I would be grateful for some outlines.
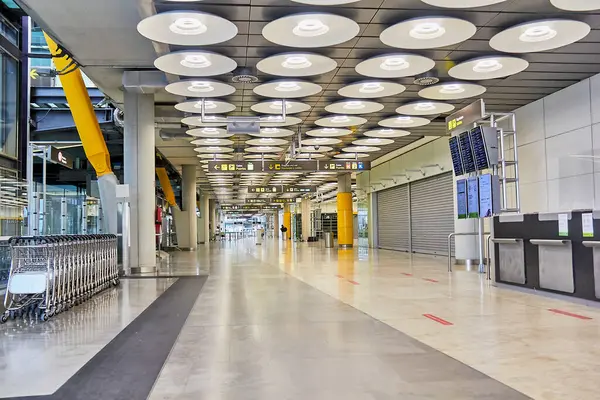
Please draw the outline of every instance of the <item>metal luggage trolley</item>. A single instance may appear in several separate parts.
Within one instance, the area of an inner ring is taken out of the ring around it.
[[[10,240],[12,261],[4,303],[7,310],[0,317],[0,323],[4,323],[10,318],[16,318],[24,316],[37,317],[43,321],[74,306],[82,303],[97,293],[111,286],[119,285],[119,273],[117,263],[117,236],[104,234],[102,235],[72,235],[25,237],[15,237]]]

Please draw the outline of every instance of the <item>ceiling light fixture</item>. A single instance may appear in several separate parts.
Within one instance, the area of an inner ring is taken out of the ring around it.
[[[295,82],[280,82],[275,88],[276,91],[285,92],[291,92],[300,90],[302,88]]]
[[[218,107],[217,106],[214,101],[204,101],[204,106],[206,110],[214,109]],[[198,101],[194,106],[195,108],[200,109],[202,108],[202,101]]]
[[[365,107],[364,103],[360,101],[349,101],[345,104],[344,104],[343,108],[351,110],[355,110],[364,109]]]
[[[185,67],[198,69],[202,68],[206,68],[212,65],[208,58],[203,55],[195,55],[191,54],[185,56],[180,62],[181,65]]]
[[[199,35],[205,33],[208,27],[196,18],[188,17],[182,17],[174,21],[168,28],[174,33],[184,35]]]
[[[381,63],[380,67],[385,70],[388,71],[396,71],[406,69],[410,67],[410,63],[405,60],[404,58],[400,57],[390,57],[383,60],[385,61]]]
[[[273,101],[270,107],[272,109],[281,111],[283,107],[283,102],[281,101]],[[291,103],[286,101],[285,104],[286,110],[292,108],[293,106],[293,104]]]
[[[291,56],[286,58],[284,62],[281,64],[284,68],[295,69],[299,69],[308,68],[312,66],[313,64],[306,57],[302,56]]]
[[[550,0],[553,5],[558,8],[563,10],[570,11],[591,11],[600,10],[600,0]]]
[[[317,19],[306,19],[298,22],[297,26],[293,28],[293,33],[298,36],[303,37],[314,37],[323,35],[329,32],[330,28],[321,21]]]
[[[188,86],[188,90],[195,92],[205,93],[209,92],[214,91],[214,87],[208,82],[194,81],[195,82],[191,82],[190,86]]]
[[[532,43],[547,41],[557,36],[557,31],[546,25],[538,25],[526,29],[519,37],[520,41]]]
[[[448,84],[446,85],[442,85],[442,86],[439,91],[440,93],[447,94],[459,94],[465,92],[465,90],[461,85],[457,84]]]
[[[480,73],[487,73],[496,71],[501,70],[503,66],[498,60],[494,59],[486,59],[478,62],[477,62],[473,68],[473,71]]]
[[[428,111],[435,110],[436,106],[433,103],[427,102],[423,103],[419,103],[414,106],[414,109],[418,111]]]
[[[335,116],[331,118],[331,121],[334,123],[344,123],[349,121],[350,120],[348,116]]]
[[[376,93],[380,92],[384,90],[384,87],[378,82],[367,82],[362,84],[361,88],[358,90],[362,93]]]
[[[442,36],[446,33],[446,29],[437,23],[431,22],[424,23],[418,24],[410,30],[409,35],[413,37],[413,38],[427,40],[438,38]]]

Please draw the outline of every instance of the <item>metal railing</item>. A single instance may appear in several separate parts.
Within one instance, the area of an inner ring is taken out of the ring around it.
[[[452,257],[451,246],[452,238],[455,238],[457,236],[478,236],[478,232],[460,233],[455,233],[448,234],[448,240],[447,244],[448,248],[448,272],[452,272]],[[492,235],[488,232],[483,234],[488,236],[486,240],[488,244],[487,249],[487,256],[486,258],[488,266],[487,269],[487,276],[490,280],[490,270],[489,263],[490,265],[489,246],[489,240]]]

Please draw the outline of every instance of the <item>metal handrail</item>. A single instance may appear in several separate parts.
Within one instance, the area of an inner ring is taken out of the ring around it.
[[[456,237],[457,236],[476,236],[480,235],[476,232],[472,233],[471,232],[467,233],[459,233],[455,232],[448,235],[448,243],[447,241],[448,249],[448,272],[452,272],[452,263],[451,242],[452,238]],[[489,235],[488,240],[489,242],[489,237],[491,237],[491,235],[488,231],[488,233],[484,233],[484,235]],[[488,259],[489,257],[489,251],[488,253]]]

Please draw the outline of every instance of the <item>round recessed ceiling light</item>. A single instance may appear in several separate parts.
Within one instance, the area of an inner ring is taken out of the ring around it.
[[[288,137],[294,135],[294,131],[287,129],[278,128],[274,127],[265,127],[267,128],[262,128],[258,134],[254,133],[250,133],[251,136],[258,137],[269,137],[273,138]]]
[[[419,96],[429,99],[436,100],[452,100],[463,99],[478,96],[486,92],[486,87],[477,84],[461,82],[449,82],[451,83],[446,83],[430,86],[419,91]]]
[[[395,138],[402,137],[410,135],[410,132],[404,130],[392,129],[379,129],[369,130],[363,134],[368,137],[381,138]]]
[[[384,107],[384,105],[376,102],[371,101],[357,100],[345,100],[339,102],[333,103],[325,107],[325,111],[332,113],[359,114],[366,114],[381,111]]]
[[[310,82],[297,80],[277,80],[256,86],[253,90],[257,95],[274,98],[296,98],[312,96],[322,91],[322,86]]]
[[[177,11],[157,14],[144,19],[137,26],[138,32],[143,36],[153,41],[174,45],[193,46],[198,46],[211,45],[228,41],[236,36],[238,32],[236,25],[226,19],[213,15],[197,11],[187,11],[185,12]]]
[[[327,47],[343,43],[352,39],[359,33],[360,29],[359,25],[352,19],[333,14],[323,13],[302,13],[290,15],[273,21],[265,26],[262,31],[263,36],[272,43],[290,47],[305,48]]]
[[[457,79],[472,80],[485,80],[502,78],[516,74],[525,70],[529,65],[528,61],[520,58],[507,56],[495,56],[491,57],[483,57],[474,59],[458,64],[449,70],[449,75]]]
[[[175,75],[190,76],[195,76],[199,77],[220,75],[228,73],[232,71],[237,67],[237,63],[233,59],[216,53],[205,51],[180,51],[166,54],[156,59],[154,63],[155,67],[161,71]]]
[[[449,112],[455,109],[453,105],[446,103],[424,101],[417,102],[406,104],[397,108],[396,112],[400,114],[411,115],[431,115],[445,113]]]
[[[300,77],[324,74],[333,70],[337,67],[337,63],[332,59],[322,55],[311,53],[284,53],[265,58],[257,63],[257,69],[262,72],[267,74],[280,76],[293,77]]]
[[[348,135],[353,133],[351,130],[338,128],[321,128],[319,129],[315,129],[307,131],[306,134],[307,136],[316,137],[339,137]]]
[[[211,153],[215,154],[226,153],[231,153],[234,151],[233,148],[217,146],[209,146],[205,147],[199,147],[194,149],[196,152],[201,153]]]
[[[398,83],[385,81],[364,81],[347,85],[338,90],[338,94],[345,97],[356,98],[378,98],[397,95],[405,91],[406,87]]]
[[[360,117],[356,116],[340,115],[333,115],[316,120],[315,123],[316,125],[324,127],[333,127],[331,128],[340,127],[349,127],[361,125],[365,124],[367,121],[367,119]]]
[[[427,72],[435,67],[435,62],[431,59],[419,55],[409,54],[387,54],[370,58],[359,63],[356,67],[356,72],[365,76],[380,78],[395,78],[413,76]]]
[[[389,128],[410,128],[424,126],[429,124],[431,120],[424,118],[420,117],[408,116],[398,116],[389,118],[379,121],[378,125]]]
[[[359,139],[352,142],[352,144],[362,146],[380,146],[392,144],[394,143],[394,140],[390,139],[374,138],[367,138],[365,139]]]
[[[317,137],[319,138],[308,139],[302,140],[302,145],[313,146],[331,145],[335,145],[340,143],[343,142],[339,139],[322,137]]]
[[[202,138],[204,139],[199,139],[191,141],[192,146],[193,145],[202,146],[228,146],[233,144],[235,143],[231,140],[219,138]]]
[[[221,116],[209,115],[205,115],[203,122],[202,117],[186,117],[181,120],[182,124],[190,126],[207,127],[216,127],[227,126],[227,119]]]
[[[236,106],[230,103],[222,101],[214,100],[204,100],[205,113],[227,113],[235,110]],[[188,113],[202,113],[202,100],[197,100],[195,101],[190,101],[177,104],[175,107],[177,110]]]
[[[600,0],[550,0],[553,5],[558,8],[569,11],[591,11],[600,10]]]
[[[291,1],[304,4],[317,5],[336,5],[347,4],[357,2],[361,0],[291,0]]]
[[[279,153],[285,151],[285,149],[281,147],[271,146],[259,146],[255,147],[249,147],[245,149],[246,152],[255,153]]]
[[[283,104],[282,100],[274,100],[272,101],[267,101],[255,104],[251,106],[251,110],[258,113],[275,114],[282,114],[283,110]],[[286,110],[286,114],[293,114],[303,112],[310,110],[311,106],[307,104],[301,102],[295,101],[285,101]]]
[[[365,153],[361,153],[349,152],[350,153],[340,154],[334,155],[334,158],[338,159],[347,160],[352,160],[368,158],[370,154]]]
[[[501,3],[508,0],[420,0],[427,4],[439,7],[450,8],[473,8],[487,6],[496,4]]]
[[[296,117],[286,116],[285,121],[279,121],[280,116],[271,116],[264,118],[266,117],[261,118],[260,125],[262,127],[280,127],[296,125],[301,123],[302,121],[301,119]],[[269,121],[270,118],[273,121]]]
[[[324,146],[304,146],[299,149],[300,152],[305,153],[323,153],[332,151],[333,149],[332,147]]]
[[[179,96],[203,98],[201,97],[219,97],[231,95],[236,91],[235,87],[215,80],[182,80],[170,84],[165,87],[166,92]]]
[[[525,53],[545,51],[559,48],[579,41],[590,33],[591,28],[587,23],[575,20],[557,19],[550,19],[525,23],[507,29],[495,35],[490,41],[490,46],[496,50],[511,53]]]
[[[381,148],[373,146],[350,146],[342,149],[343,152],[352,153],[365,153],[381,151]]]
[[[274,154],[266,154],[262,155],[258,154],[249,154],[247,155],[243,155],[244,159],[263,159],[261,158],[268,159],[277,159],[280,157]]]
[[[194,137],[213,138],[227,138],[233,136],[233,134],[231,134],[225,129],[213,127],[205,127],[203,128],[197,128],[186,131],[186,135],[187,134]]]
[[[301,153],[296,155],[296,158],[303,159],[320,159],[325,157],[325,155],[324,154],[316,153]]]
[[[289,143],[285,140],[276,138],[261,138],[257,139],[251,139],[246,141],[246,144],[253,146],[276,146],[285,145]]]
[[[391,47],[410,49],[426,49],[444,47],[459,43],[469,39],[475,34],[477,29],[475,25],[468,21],[456,18],[448,17],[422,17],[401,22],[386,29],[381,33],[380,38],[383,43]]]

